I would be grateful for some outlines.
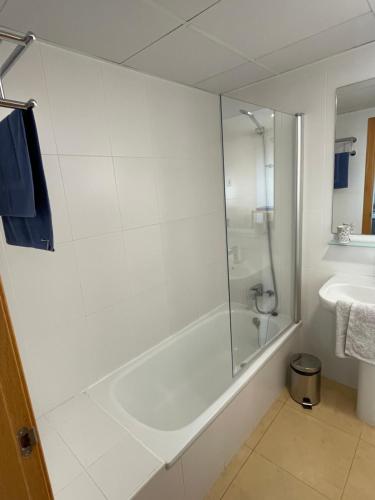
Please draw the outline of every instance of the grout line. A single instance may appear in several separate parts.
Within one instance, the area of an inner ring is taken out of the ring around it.
[[[352,459],[350,466],[345,479],[344,484],[341,495],[340,494],[340,499],[342,499],[348,482],[349,478],[354,462],[357,455],[359,446],[360,444],[361,438],[359,437]]]
[[[252,455],[254,452],[254,450],[248,447],[245,442],[244,446],[250,450],[250,452],[246,459],[244,461],[240,466],[232,479],[229,483],[224,489],[223,493],[221,494],[220,495],[220,500],[223,499],[223,498],[233,483],[237,478],[242,469],[244,468],[249,459]],[[237,453],[238,455],[238,453],[240,450]],[[224,470],[223,473],[225,470],[224,468]]]
[[[117,64],[127,66],[125,63],[142,52],[146,50],[163,39],[167,37],[173,33],[179,30],[184,28],[186,25],[185,21],[183,23],[177,26],[161,36],[155,40],[151,42],[141,49],[140,49],[123,60],[119,63]]]
[[[289,471],[279,464],[275,463],[268,457],[264,455],[260,452],[258,450],[254,450],[257,454],[261,456],[268,461],[282,470],[286,472],[293,477],[297,479],[316,491],[320,494],[327,498],[329,498],[325,494],[318,490],[312,485],[301,478],[300,478]],[[326,425],[335,429],[343,432],[348,435],[352,437],[356,437],[351,434],[336,427],[320,420],[315,417],[310,417],[312,416],[306,414],[304,415],[292,407],[287,404],[287,408],[294,412],[302,417],[311,418],[315,421],[323,425]],[[360,441],[360,437],[357,437],[358,441],[356,447],[349,471],[350,472],[356,453]],[[286,404],[288,400],[284,403]]]
[[[329,500],[329,497],[324,493],[323,493],[317,489],[313,486],[302,479],[296,476],[292,473],[278,464],[274,463],[272,460],[258,452],[255,451],[254,453],[259,456],[261,457],[270,464],[274,466],[279,469],[279,470],[284,472],[292,478],[307,486],[311,489],[318,493],[320,495],[328,500]]]
[[[264,431],[256,443],[253,449],[255,451],[258,446],[268,432],[278,416],[284,407],[286,403],[286,400],[284,401],[277,399],[276,398],[275,402],[278,401],[282,402],[281,406],[280,407],[265,429]],[[270,410],[269,408],[269,411],[261,418],[265,418],[265,417]]]
[[[56,154],[57,155],[59,151],[58,148],[58,144],[56,130],[56,125],[53,111],[54,107],[53,106],[53,102],[51,99],[50,90],[47,75],[47,71],[44,51],[42,46],[40,43],[36,43],[40,60],[41,71],[42,75],[42,80],[45,88],[46,96],[46,107],[48,118],[49,123],[50,123],[53,140],[54,145]]]
[[[191,21],[199,16],[209,10],[213,7],[215,6],[223,0],[217,0],[215,1],[207,7],[198,13],[193,15],[193,16],[186,21],[187,22],[191,22]]]
[[[314,33],[311,35],[306,36],[295,41],[282,46],[282,47],[276,49],[258,56],[254,60],[256,61],[263,58],[274,54],[282,50],[287,49],[291,47],[307,40],[312,39],[317,36],[330,31],[331,30],[350,23],[354,20],[367,16],[372,13],[369,10],[368,12],[357,15],[346,20],[340,23],[329,26],[329,27]]]
[[[252,435],[250,434],[241,447],[237,452],[237,454],[232,458],[236,457],[243,446],[250,450],[249,454],[242,464],[240,466],[232,479],[224,490],[224,492],[219,496],[221,500],[225,495],[228,490],[248,461],[250,457],[254,452],[256,447],[276,418],[284,406],[287,400],[281,400],[280,398],[276,398],[271,406],[277,401],[279,401],[282,403],[279,409],[276,413],[274,417],[269,424],[256,444],[253,449],[247,445],[247,439]],[[266,415],[271,411],[270,407],[266,413],[258,423],[259,424],[262,419],[266,417]],[[224,468],[221,475],[222,475],[225,470]],[[253,432],[255,432],[256,427]]]
[[[328,59],[339,57],[349,52],[353,52],[363,47],[368,45],[375,44],[375,37],[374,39],[352,47],[346,49],[310,62],[306,64],[301,64],[296,67],[287,70],[277,74],[273,76],[268,77],[263,80],[244,85],[233,91],[225,92],[223,96],[241,99],[245,98],[234,97],[232,94],[248,89],[265,81],[272,80],[276,80],[286,76],[292,73],[300,71],[303,69],[309,68],[313,66],[325,63]],[[262,107],[267,107],[266,103]]]
[[[300,65],[287,71],[278,71],[261,62],[260,59],[267,57],[280,51],[291,47],[299,43],[310,39],[336,28],[349,23],[358,18],[367,16],[371,13],[366,11],[366,13],[355,16],[347,20],[324,29],[313,34],[302,38],[271,51],[254,57],[250,57],[243,51],[223,41],[219,38],[201,29],[193,24],[191,24],[190,28],[198,32],[203,36],[226,48],[256,65],[271,73],[271,75],[233,90],[227,90],[225,93],[237,91],[260,82],[280,75],[299,68],[305,66],[305,64]],[[196,85],[210,79],[221,75],[226,72],[232,70],[226,70],[213,75],[193,84]],[[321,58],[308,64],[310,65],[326,58]],[[338,51],[335,55],[339,54],[346,51]],[[364,43],[359,46],[375,41],[374,40]],[[348,49],[349,50],[355,48],[355,46]],[[237,65],[234,69],[242,65]],[[374,13],[373,8],[370,12]]]
[[[309,414],[305,414],[301,413],[298,409],[291,405],[287,404],[287,409],[289,409],[295,413],[301,416],[305,416],[312,419],[316,422],[320,423],[321,425],[325,425],[334,429],[342,432],[347,435],[352,437],[353,438],[360,438],[356,435],[346,430],[339,426],[321,419],[317,417],[310,412]]]

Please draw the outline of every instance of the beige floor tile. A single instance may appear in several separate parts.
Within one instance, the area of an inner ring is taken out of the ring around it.
[[[289,392],[287,388],[288,387],[284,387],[280,393],[277,399],[281,400],[282,401],[286,401],[290,396],[289,397]]]
[[[375,446],[375,427],[364,423],[361,437],[362,439]]]
[[[355,451],[358,439],[351,435],[307,415],[302,415],[286,405],[280,412],[256,448],[257,452],[322,493],[331,499],[340,498]]]
[[[375,496],[375,447],[361,440],[352,466],[342,500],[374,500]]]
[[[300,405],[288,397],[287,405],[302,413],[309,411],[313,417],[317,418],[322,421],[335,426],[358,437],[360,436],[363,424],[356,416],[356,390],[328,379],[322,378],[321,401],[318,405],[314,406],[312,410],[306,410]]]
[[[268,411],[262,418],[253,432],[246,441],[247,446],[253,450],[257,445],[283,406],[285,401],[281,399],[276,399]]]
[[[250,455],[252,450],[245,445],[243,445],[240,450],[233,458],[221,475],[214,484],[206,498],[206,500],[217,500],[221,499],[224,493]]]
[[[249,458],[244,466],[224,496],[222,500],[324,500],[323,496],[305,484],[254,452]]]

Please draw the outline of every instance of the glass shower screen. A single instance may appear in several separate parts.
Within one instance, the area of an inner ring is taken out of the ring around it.
[[[294,152],[295,118],[296,117],[222,96],[222,119],[226,212],[232,353],[233,375],[249,364],[272,340],[291,324],[294,313],[294,273],[295,268],[294,245],[295,240],[294,193]]]

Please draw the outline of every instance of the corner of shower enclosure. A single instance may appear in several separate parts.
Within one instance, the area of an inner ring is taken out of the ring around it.
[[[302,174],[302,138],[303,119],[301,114],[294,115],[283,113],[264,107],[224,96],[220,96],[227,255],[230,325],[230,339],[232,359],[232,375],[236,375],[249,365],[267,346],[293,323],[300,321]]]

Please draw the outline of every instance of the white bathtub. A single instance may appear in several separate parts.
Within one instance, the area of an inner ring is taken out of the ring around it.
[[[233,339],[235,368],[243,367],[236,376],[232,377],[231,341],[229,333],[229,315],[227,311],[218,310],[194,323],[91,387],[87,391],[90,397],[138,439],[168,466],[175,462],[187,448],[209,424],[230,402],[241,389],[283,343],[293,331],[295,324],[285,330],[288,322],[287,318],[280,316],[271,319],[269,323],[261,317],[260,329],[256,328],[252,321],[256,314],[245,309],[237,309],[231,318],[236,324],[236,334]],[[274,335],[281,329],[285,329],[279,336]],[[264,348],[265,339],[270,343]]]

